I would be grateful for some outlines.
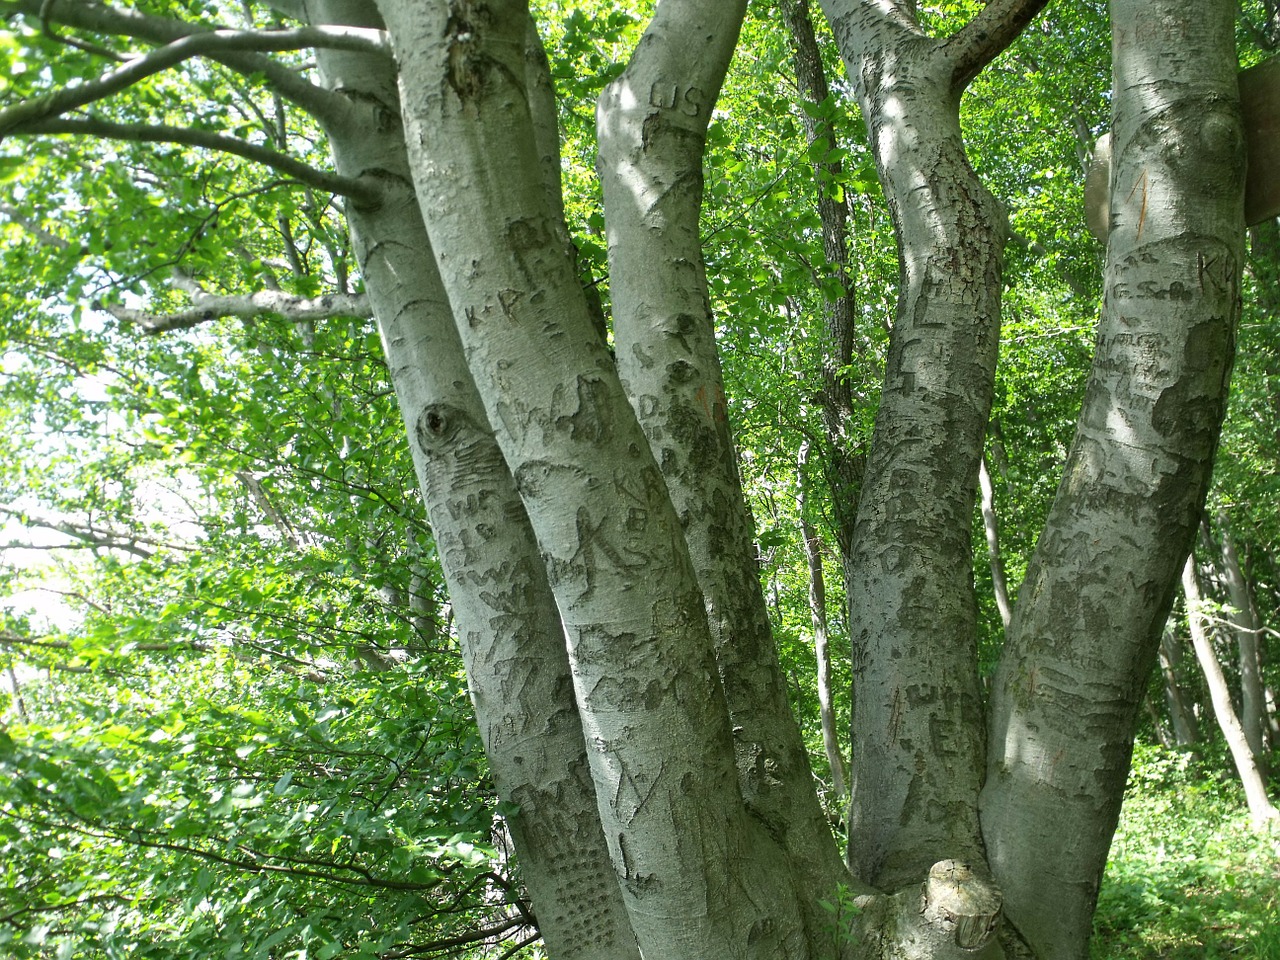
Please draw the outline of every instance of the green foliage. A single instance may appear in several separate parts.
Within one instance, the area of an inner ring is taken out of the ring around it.
[[[1220,764],[1206,765],[1192,756],[1141,744],[1137,745],[1125,805],[1100,894],[1092,956],[1097,960],[1174,960],[1211,957],[1243,957],[1252,960],[1274,960],[1278,955],[1280,924],[1280,833],[1260,837],[1251,830],[1237,784],[1223,777]]]

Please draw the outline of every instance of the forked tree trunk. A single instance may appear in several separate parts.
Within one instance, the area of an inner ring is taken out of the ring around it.
[[[970,537],[977,473],[991,403],[999,331],[1005,216],[967,161],[959,121],[959,99],[966,85],[1018,32],[1043,3],[995,1],[945,41],[931,38],[918,26],[912,3],[823,1],[862,110],[895,227],[901,269],[898,305],[847,570],[854,678],[849,862],[858,877],[893,888],[914,881],[944,857],[983,861],[976,802],[984,768],[983,705],[977,671],[976,616]]]
[[[618,887],[607,870],[608,852],[596,812],[596,795],[587,767],[585,742],[574,699],[560,618],[527,517],[473,385],[417,205],[403,137],[394,63],[368,55],[319,51],[319,66],[327,83],[351,98],[349,122],[327,130],[337,166],[342,173],[377,169],[383,172],[384,195],[377,207],[347,206],[354,248],[373,305],[452,602],[479,727],[499,796],[518,810],[508,820],[519,853],[522,872],[545,943],[557,960],[639,960]],[[381,27],[368,4],[359,0],[327,0],[312,5],[313,22]]]
[[[784,702],[761,604],[746,582],[750,525],[732,463],[696,233],[701,136],[741,7],[666,0],[634,63],[601,102],[600,124],[615,291],[621,380],[579,288],[559,201],[543,64],[522,2],[380,2],[398,57],[399,105],[386,72],[329,61],[336,85],[351,88],[353,109],[384,108],[333,135],[341,169],[386,171],[386,202],[351,215],[455,602],[477,709],[500,791],[519,805],[511,826],[552,957],[823,958],[839,953],[840,929],[817,930],[815,916],[839,879]],[[1001,897],[985,880],[976,800],[983,773],[983,721],[977,682],[968,536],[998,332],[1002,216],[965,161],[956,116],[959,91],[1040,5],[997,0],[948,41],[925,38],[904,5],[832,4],[828,9],[865,106],[904,255],[902,296],[850,573],[860,583],[860,792],[852,857],[862,875],[903,892],[887,898],[854,883],[861,909],[842,957],[992,957]],[[1101,537],[1138,517],[1152,536],[1179,537],[1184,503],[1198,500],[1220,409],[1234,296],[1229,248],[1195,301],[1210,319],[1178,300],[1158,339],[1104,335],[1095,381],[1177,452],[1139,472],[1117,471],[1091,415],[1114,409],[1096,398],[1083,419],[1081,449],[1107,463],[1130,500],[1104,504]],[[1062,779],[1044,754],[1027,778],[1017,746],[1040,752],[1061,716],[1015,693],[1018,676],[1061,685],[1059,650],[1016,642],[1012,677],[997,693],[995,746],[982,825],[1017,926],[1042,957],[1081,956],[1102,860],[1086,856],[1065,896],[1066,923],[1044,924],[1036,906],[1064,890],[1026,864],[1062,853],[1043,829],[1044,806],[1087,773],[1100,744],[1112,772],[1130,744],[1132,723],[1089,727],[1091,751]],[[1106,796],[1067,812],[1104,856],[1122,783]],[[1145,633],[1121,636],[1111,675],[1083,675],[1124,693]],[[1079,453],[1062,496],[1115,493]],[[1115,396],[1107,372],[1143,356],[1152,379]],[[1168,600],[1156,577],[1122,624],[1131,627]],[[1157,237],[1149,262],[1126,263],[1134,289],[1166,269]],[[1176,519],[1162,528],[1131,502],[1152,491]],[[1202,360],[1174,353],[1181,325],[1201,337]],[[1095,622],[1083,614],[1057,634],[1076,644]],[[1068,575],[1067,564],[1049,556],[1037,585]],[[383,148],[401,142],[396,111],[404,118],[408,157]],[[1137,312],[1109,320],[1123,327],[1154,321]],[[1028,623],[1043,615],[1043,597],[1026,600]],[[1074,537],[1061,517],[1047,539]],[[1143,212],[1138,240],[1162,218]],[[356,139],[374,122],[386,140]]]
[[[694,957],[804,957],[809,950],[794,881],[777,840],[747,811],[735,764],[734,739],[699,581],[669,490],[579,288],[565,226],[541,179],[537,138],[526,93],[524,43],[531,25],[523,2],[419,3],[384,0],[379,5],[395,43],[407,139],[418,200],[471,372],[534,531],[566,631],[575,694],[584,730],[598,813],[627,915],[643,955]],[[683,45],[690,60],[731,42],[737,23],[729,17],[662,40]],[[677,77],[678,97],[651,104],[664,112],[650,123],[654,137],[673,136],[699,100]],[[641,211],[661,219],[661,203]]]

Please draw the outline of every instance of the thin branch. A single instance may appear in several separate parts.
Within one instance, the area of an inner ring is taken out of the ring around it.
[[[262,146],[208,131],[162,125],[118,123],[97,118],[74,119],[66,118],[47,118],[28,121],[6,131],[5,135],[77,135],[136,142],[172,143],[229,153],[264,165],[314,188],[348,197],[362,204],[371,205],[378,203],[380,192],[372,180],[350,178],[319,170],[290,156]],[[0,126],[4,115],[0,112]]]
[[[500,922],[492,926],[472,930],[460,935],[441,939],[418,945],[403,945],[382,955],[383,960],[403,960],[407,958],[426,954],[451,952],[457,948],[487,941],[524,925],[524,918],[514,917]]]
[[[55,912],[102,902],[110,902],[128,905],[132,903],[131,899],[115,894],[99,894],[66,901],[51,903],[27,904],[5,915],[0,915],[0,924],[16,925],[14,921],[25,914]]]
[[[83,82],[22,102],[0,112],[0,138],[37,121],[51,118],[113,95],[188,59],[217,52],[254,52],[294,50],[319,46],[368,52],[386,53],[388,49],[385,33],[361,28],[324,26],[262,31],[216,30],[193,34],[176,40],[96,79]]]
[[[338,317],[370,318],[372,312],[366,296],[362,294],[337,294],[306,298],[268,290],[240,296],[199,295],[190,309],[168,314],[160,314],[113,305],[94,304],[123,322],[136,324],[149,333],[188,329],[216,319],[231,317],[247,319],[274,312],[294,324]]]
[[[9,218],[45,245],[64,250],[70,248],[71,244],[66,240],[43,229],[37,221],[28,217],[20,210],[8,204],[0,203],[0,213]]]
[[[0,645],[11,647],[32,648],[65,651],[72,650],[71,642],[62,640],[47,640],[39,638],[28,638],[0,630]],[[132,646],[130,650],[147,653],[165,653],[179,651],[193,651],[200,652],[208,649],[207,645],[195,640],[166,643],[139,643]]]
[[[42,6],[42,28],[45,36],[55,41],[96,56],[122,63],[128,61],[128,57],[106,47],[60,34],[55,30],[52,22],[48,19],[47,12],[53,5],[56,0],[46,0]]]
[[[304,0],[267,0],[265,5],[280,14],[301,22],[307,22],[307,17]]]
[[[1010,45],[1030,22],[1047,4],[1048,0],[991,0],[977,15],[943,44],[943,54],[951,60],[953,90],[962,90],[980,73],[983,68]]]
[[[128,10],[117,10],[100,3],[58,3],[51,6],[42,0],[0,0],[0,17],[6,18],[19,13],[35,18],[102,34],[133,37],[155,44],[167,44],[182,38],[212,32],[214,27]],[[211,52],[208,57],[243,75],[260,78],[269,87],[320,119],[336,119],[344,114],[348,104],[342,96],[317,85],[284,64],[261,54],[222,50]]]
[[[29,513],[0,507],[0,515],[11,517],[27,526],[38,527],[58,532],[95,547],[120,549],[146,559],[154,555],[154,550],[145,549],[142,545],[177,550],[194,551],[195,547],[167,541],[136,533],[116,530],[87,521],[60,520],[35,516]]]

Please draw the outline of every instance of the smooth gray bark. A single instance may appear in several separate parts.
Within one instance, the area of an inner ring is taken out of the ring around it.
[[[999,521],[995,506],[995,492],[985,457],[979,460],[979,485],[981,493],[981,511],[988,552],[988,562],[992,578],[993,591],[1004,630],[1009,630],[1012,614],[1012,606],[1008,589],[999,537]]]
[[[524,78],[523,45],[529,26],[526,6],[511,0],[457,4],[384,0],[379,5],[392,36],[399,65],[401,100],[418,199],[471,371],[539,543],[563,621],[600,816],[633,931],[645,957],[804,957],[808,950],[789,876],[777,874],[777,851],[768,835],[747,816],[738,781],[731,730],[700,590],[675,508],[577,282],[565,226],[546,196]]]
[[[999,332],[1004,214],[967,162],[959,121],[959,98],[967,82],[1017,34],[1043,3],[992,2],[960,31],[941,41],[923,33],[909,4],[823,1],[859,101],[895,227],[901,267],[899,297],[882,391],[846,574],[854,655],[853,765],[849,861],[859,878],[891,887],[919,879],[932,863],[953,856],[983,862],[976,803],[984,764],[984,713],[977,671],[976,616],[970,537],[978,467],[991,401]]]
[[[1265,689],[1262,675],[1261,652],[1262,626],[1230,532],[1226,511],[1219,508],[1216,518],[1219,534],[1220,567],[1228,590],[1232,631],[1237,645],[1241,689],[1240,723],[1250,750],[1265,779],[1269,746]]]
[[[1174,745],[1178,747],[1188,747],[1198,744],[1200,739],[1198,722],[1193,707],[1184,690],[1184,681],[1179,675],[1183,649],[1183,643],[1179,636],[1167,626],[1163,631],[1158,655],[1162,677],[1164,681],[1165,697],[1172,724]]]
[[[835,900],[837,884],[848,879],[815,792],[808,758],[787,698],[756,563],[755,526],[742,491],[718,355],[699,230],[705,131],[736,41],[746,2],[720,0],[714,3],[666,3],[660,6],[625,71],[602,92],[597,106],[598,168],[604,194],[615,351],[619,374],[677,511],[703,598],[730,720],[742,793],[750,813],[779,845],[800,892],[811,942],[830,927],[817,899]]]
[[[799,487],[797,494],[797,510],[800,516],[802,541],[808,570],[808,595],[815,653],[817,690],[819,702],[819,716],[824,748],[831,774],[831,788],[838,807],[843,810],[847,801],[847,776],[835,714],[825,578],[823,563],[823,546],[820,536],[807,515],[807,463],[810,446],[807,440],[801,447],[798,461]]]
[[[1113,170],[1104,306],[1092,370],[1065,475],[1024,581],[993,690],[989,764],[982,800],[982,828],[1009,920],[1044,960],[1085,958],[1097,892],[1123,794],[1137,715],[1181,567],[1198,524],[1221,424],[1233,352],[1243,248],[1243,143],[1235,76],[1234,5],[1226,0],[1188,4],[1166,0],[1113,0]]]

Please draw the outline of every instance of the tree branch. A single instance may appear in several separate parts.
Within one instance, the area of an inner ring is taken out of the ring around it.
[[[45,22],[50,22],[103,34],[133,37],[155,44],[167,44],[186,37],[212,32],[214,27],[126,10],[116,10],[99,3],[67,3],[48,4],[41,0],[0,0],[0,18],[20,14]],[[235,50],[214,50],[208,57],[243,75],[261,77],[270,88],[318,118],[335,118],[345,111],[346,105],[342,97],[311,82],[297,72],[267,56]]]
[[[114,530],[88,521],[81,522],[40,517],[0,506],[0,516],[8,516],[30,527],[37,527],[58,532],[96,548],[120,549],[145,559],[154,555],[155,551],[145,548],[143,544],[159,548],[183,550],[194,550],[191,546],[165,541],[131,532]]]
[[[293,296],[277,291],[268,290],[246,295],[216,295],[204,293],[193,296],[193,307],[167,315],[132,309],[117,305],[95,304],[122,322],[137,324],[150,334],[187,329],[213,320],[229,317],[247,319],[267,313],[277,313],[293,324],[341,316],[346,317],[369,318],[373,314],[365,294],[333,294],[312,298]]]
[[[20,103],[0,112],[0,139],[17,129],[36,121],[52,118],[89,103],[104,99],[187,59],[216,52],[282,51],[322,46],[367,52],[388,52],[385,33],[359,28],[324,26],[262,31],[216,30],[192,34],[173,41],[98,78]]]
[[[126,141],[182,144],[233,154],[264,165],[317,189],[347,197],[364,204],[376,204],[382,194],[372,179],[355,179],[319,170],[288,155],[263,146],[208,131],[162,125],[118,123],[97,118],[57,118],[31,120],[7,131],[7,135],[68,134],[93,136]],[[0,113],[0,125],[4,114]]]
[[[1047,0],[990,0],[984,8],[968,23],[944,42],[942,52],[952,63],[952,82],[954,91],[963,90],[989,62],[1005,50],[1047,3]]]
[[[7,203],[0,203],[0,213],[9,218],[13,222],[19,225],[43,244],[61,249],[68,249],[71,245],[68,241],[46,230],[40,226],[39,222],[27,216],[17,208]]]

